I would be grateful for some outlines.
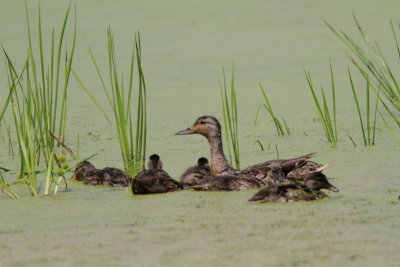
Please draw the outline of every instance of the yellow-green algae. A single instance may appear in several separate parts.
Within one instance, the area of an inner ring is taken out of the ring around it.
[[[31,198],[24,186],[13,186],[17,191],[24,193],[23,199],[16,201],[0,198],[0,266],[49,266],[62,265],[143,266],[158,265],[181,266],[253,266],[316,265],[398,266],[400,260],[399,199],[399,148],[380,124],[375,147],[363,148],[346,72],[349,61],[340,50],[343,46],[324,25],[323,20],[355,34],[351,12],[355,12],[369,35],[379,40],[383,51],[395,57],[388,19],[397,17],[400,6],[399,1],[316,1],[162,1],[77,1],[78,19],[78,39],[74,69],[107,108],[106,101],[87,51],[89,45],[106,72],[106,28],[110,24],[114,31],[120,64],[128,65],[133,35],[136,30],[141,30],[144,68],[148,85],[149,125],[148,153],[159,153],[168,172],[176,178],[200,156],[208,156],[208,143],[199,136],[174,136],[175,132],[189,126],[199,115],[212,114],[222,119],[218,83],[223,66],[229,67],[235,58],[237,88],[239,103],[239,133],[241,137],[241,157],[243,166],[274,158],[275,150],[260,151],[254,140],[258,139],[267,147],[270,141],[277,144],[281,158],[296,156],[310,152],[318,152],[317,161],[336,164],[325,172],[336,179],[331,181],[342,190],[329,199],[304,203],[247,203],[254,191],[226,193],[214,192],[179,192],[162,195],[129,197],[124,189],[84,186],[70,181],[68,193],[61,190],[57,196]],[[80,150],[82,157],[99,153],[92,161],[98,167],[111,166],[122,167],[115,133],[76,82],[71,82],[67,140],[73,147],[78,133],[81,141]],[[303,67],[312,72],[316,85],[322,82],[329,83],[329,57],[332,58],[336,81],[339,134],[339,148],[333,150],[325,140],[320,124],[312,121],[316,116],[303,71]],[[23,1],[1,0],[0,8],[0,42],[21,65],[25,55],[27,40]],[[248,139],[244,136],[254,129],[253,119],[261,99],[258,87],[259,81],[268,89],[276,112],[284,115],[294,132],[291,136],[278,138],[271,126]],[[50,25],[59,25],[68,2],[42,0],[42,20],[47,23],[43,29],[49,38]],[[17,157],[8,157],[6,135],[2,127],[0,139],[0,166],[18,169]],[[1,101],[6,94],[5,68],[0,66]],[[343,131],[344,126],[361,146],[354,148]],[[32,22],[36,21],[37,1],[30,1]],[[6,175],[7,181],[16,178],[13,172]]]

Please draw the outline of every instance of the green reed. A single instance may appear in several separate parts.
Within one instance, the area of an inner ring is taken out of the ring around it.
[[[330,64],[331,89],[332,104],[331,102],[332,108],[329,107],[324,88],[321,85],[321,93],[323,99],[319,100],[316,94],[316,91],[313,84],[312,79],[310,72],[305,72],[305,74],[313,99],[319,118],[324,130],[327,140],[331,143],[332,147],[337,147],[338,145],[337,119],[336,112],[336,92],[334,78],[334,74],[331,62]]]
[[[271,117],[278,135],[280,136],[287,135],[291,135],[291,131],[286,122],[286,121],[282,115],[282,122],[278,119],[274,112],[271,104],[265,90],[264,89],[260,83],[259,86],[265,102],[263,105]],[[283,127],[282,125],[283,123]]]
[[[19,146],[21,167],[20,168],[21,172],[20,173],[19,181],[27,184],[33,196],[37,196],[38,194],[36,171],[39,159],[38,158],[39,155],[38,150],[38,144],[35,139],[31,120],[29,112],[26,110],[21,114],[19,110],[15,104],[13,106],[13,112],[15,125],[17,132],[17,138]]]
[[[366,108],[366,119],[365,117],[366,128],[365,126],[363,116],[361,111],[357,93],[354,84],[350,69],[348,69],[348,73],[350,84],[357,110],[358,116],[360,123],[360,128],[362,133],[364,145],[367,146],[372,146],[375,144],[376,122],[377,115],[378,109],[378,104],[380,89],[378,91],[375,103],[375,109],[374,114],[372,119],[371,115],[370,90],[371,84],[369,80],[369,76],[367,74],[366,81],[366,100],[365,104]]]
[[[236,169],[240,169],[240,155],[239,150],[238,127],[238,118],[237,105],[235,84],[234,65],[232,67],[230,89],[228,94],[228,91],[226,79],[225,70],[223,67],[223,84],[220,83],[221,99],[223,111],[224,123],[224,127],[227,143],[228,141],[228,153],[231,164],[235,163],[234,164]],[[232,155],[231,151],[233,151],[233,155],[234,161],[232,161]]]
[[[400,130],[400,120],[396,114],[400,111],[400,87],[398,79],[393,68],[388,63],[377,41],[373,42],[371,40],[366,34],[354,14],[352,15],[357,29],[363,42],[357,42],[342,30],[337,30],[329,24],[325,22],[330,29],[346,46],[350,52],[346,52],[352,62],[366,80],[368,75],[370,80],[370,86],[377,95],[379,88],[384,97],[378,96],[379,100],[384,108],[390,116],[390,117]],[[400,45],[398,40],[398,36],[400,33],[400,22],[395,23],[390,19],[390,26],[399,59],[400,59]],[[396,134],[392,130],[390,134]],[[397,141],[400,137],[396,137]],[[389,130],[393,128],[388,128]]]
[[[8,183],[6,182],[0,168],[0,192],[1,192],[9,198],[14,199],[18,199],[20,198],[18,194],[13,190],[12,189]]]
[[[39,195],[36,180],[36,174],[43,172],[38,169],[42,162],[47,165],[51,154],[56,145],[53,138],[48,132],[57,132],[61,139],[65,140],[67,112],[67,101],[69,80],[74,56],[76,37],[76,9],[75,15],[72,39],[67,48],[66,36],[67,32],[67,25],[70,14],[70,3],[68,6],[57,37],[53,27],[49,44],[50,49],[46,51],[44,47],[45,39],[43,35],[41,9],[39,4],[37,27],[36,44],[32,33],[27,1],[25,4],[25,10],[28,42],[27,47],[27,55],[21,71],[16,70],[16,65],[3,47],[3,51],[6,61],[6,65],[9,88],[8,95],[4,106],[0,114],[1,119],[8,105],[12,102],[12,110],[17,137],[20,162],[20,172],[18,180],[27,184],[33,196]]]
[[[140,34],[136,33],[130,61],[129,76],[126,87],[124,83],[124,78],[122,73],[118,73],[115,52],[114,40],[110,26],[107,31],[108,55],[108,71],[110,85],[108,88],[106,85],[95,58],[89,49],[90,55],[114,115],[115,126],[120,147],[121,154],[125,170],[133,177],[140,171],[144,169],[146,157],[147,127],[147,110],[146,85],[142,65]],[[135,126],[133,123],[133,83],[135,62],[137,67],[136,71],[138,84],[137,98],[136,117]],[[82,87],[88,92],[87,88],[80,82]]]
[[[389,102],[396,110],[400,111],[400,87],[396,76],[388,63],[379,46],[378,42],[372,42],[363,30],[355,15],[353,13],[353,18],[357,29],[362,39],[362,43],[356,42],[347,34],[341,30],[337,30],[329,24],[325,22],[330,29],[347,47],[350,51],[347,53],[353,63],[361,73],[365,76],[365,72],[375,79],[371,82],[375,83],[375,86],[381,85],[383,94]],[[400,60],[400,46],[397,37],[400,30],[400,22],[396,23],[398,27],[396,31],[394,23],[390,19],[390,25],[396,46],[398,55]]]

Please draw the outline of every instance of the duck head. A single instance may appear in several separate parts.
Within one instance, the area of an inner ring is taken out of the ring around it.
[[[180,135],[199,134],[205,136],[206,138],[210,140],[210,138],[220,138],[221,136],[221,126],[219,122],[215,117],[207,115],[198,118],[193,125],[193,126],[185,130],[180,131],[176,133],[176,135]]]
[[[197,167],[202,167],[209,168],[209,163],[207,158],[203,157],[202,157],[200,158],[199,158],[197,163]]]
[[[70,179],[73,180],[82,181],[84,178],[92,175],[95,174],[96,170],[97,170],[94,166],[94,165],[87,161],[82,161],[84,162],[81,162],[77,165],[73,175]]]
[[[151,170],[157,170],[157,169],[161,170],[163,166],[159,156],[160,155],[154,154],[149,157],[148,165],[148,169]]]
[[[311,172],[306,178],[304,182],[305,185],[309,188],[315,191],[318,191],[322,189],[326,189],[335,192],[339,192],[339,189],[333,185],[329,183],[327,178],[323,173],[319,172]]]

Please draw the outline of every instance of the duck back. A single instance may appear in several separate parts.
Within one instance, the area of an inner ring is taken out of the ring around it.
[[[132,192],[135,194],[146,194],[165,193],[174,191],[178,190],[182,188],[181,184],[170,177],[166,171],[162,170],[146,170],[139,173],[135,178],[132,184]]]
[[[226,176],[216,176],[208,178],[202,182],[198,185],[191,187],[195,190],[202,191],[240,191],[249,189],[254,188],[258,188],[264,185],[259,179],[252,177],[241,177],[225,175]]]

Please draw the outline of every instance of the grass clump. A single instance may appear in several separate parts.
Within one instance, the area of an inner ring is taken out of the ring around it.
[[[389,64],[380,47],[377,41],[373,42],[371,40],[364,31],[355,15],[353,13],[353,18],[357,29],[363,41],[357,42],[342,30],[338,30],[331,26],[329,23],[325,22],[329,28],[346,46],[349,50],[347,53],[351,61],[369,84],[369,87],[374,91],[382,105],[396,126],[400,129],[400,121],[396,113],[400,112],[400,87],[399,82],[394,70]],[[395,23],[390,19],[390,26],[397,52],[398,60],[400,60],[400,45],[398,40],[398,36],[400,33],[400,22]],[[382,116],[385,124],[397,143],[400,138],[400,136],[397,136],[395,131],[388,121]]]
[[[130,62],[129,75],[127,86],[125,86],[123,73],[119,73],[117,69],[117,62],[115,54],[115,46],[111,28],[108,28],[107,34],[108,68],[109,86],[107,87],[96,60],[91,50],[89,50],[92,60],[114,115],[114,121],[125,171],[133,177],[140,171],[144,169],[146,157],[147,127],[147,115],[146,86],[142,65],[140,34],[135,34],[134,45],[132,51]],[[136,71],[138,84],[136,114],[136,121],[134,126],[133,122],[133,88],[134,72],[135,62],[137,67]],[[80,83],[87,92],[88,91],[81,81]]]
[[[224,122],[224,129],[226,137],[228,144],[228,153],[231,164],[235,166],[236,169],[240,169],[240,154],[239,149],[238,126],[238,118],[237,105],[235,84],[234,65],[232,66],[231,81],[229,91],[228,89],[226,79],[225,70],[223,67],[223,83],[220,82],[220,88],[222,105]],[[233,160],[232,157],[232,151],[233,153]]]
[[[357,29],[362,39],[362,43],[356,42],[347,34],[343,31],[334,29],[329,23],[325,22],[330,29],[347,47],[350,51],[347,53],[353,63],[364,76],[367,72],[375,80],[370,80],[377,86],[382,86],[382,92],[383,94],[394,108],[400,111],[400,87],[395,75],[382,52],[378,43],[376,42],[372,42],[363,30],[355,15],[353,13],[353,18]],[[398,32],[400,29],[400,22],[397,23],[398,28],[396,32],[395,24],[390,19],[390,24],[399,57],[400,60],[400,46],[397,39]]]
[[[331,62],[330,64],[331,89],[331,93],[332,99],[331,108],[329,107],[324,88],[321,85],[321,93],[323,99],[319,100],[316,94],[316,90],[313,85],[312,78],[310,72],[304,72],[310,89],[317,112],[321,123],[325,133],[325,135],[328,141],[334,148],[338,146],[338,133],[337,128],[336,105],[336,98],[334,76],[333,68]]]
[[[287,135],[291,135],[291,131],[286,122],[283,116],[282,117],[282,122],[278,119],[274,112],[271,104],[265,90],[264,89],[260,83],[259,86],[265,102],[263,105],[271,117],[278,135],[280,136]]]
[[[46,58],[45,53],[42,25],[41,9],[39,5],[37,42],[38,51],[34,49],[34,43],[28,11],[28,6],[25,1],[25,7],[28,41],[27,57],[21,70],[17,72],[15,63],[3,47],[5,57],[9,88],[8,95],[0,114],[0,119],[2,119],[7,108],[11,102],[18,144],[20,161],[20,173],[17,180],[28,185],[32,195],[38,196],[38,189],[36,175],[42,171],[38,170],[42,164],[47,165],[55,147],[58,146],[49,132],[57,132],[61,140],[65,140],[67,113],[67,101],[69,80],[74,56],[76,37],[76,10],[75,15],[72,42],[68,45],[71,49],[67,49],[66,37],[68,20],[69,20],[71,5],[68,5],[58,36],[57,43],[54,27],[51,34],[50,49]]]

